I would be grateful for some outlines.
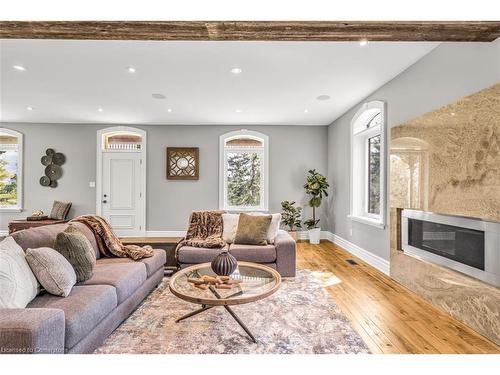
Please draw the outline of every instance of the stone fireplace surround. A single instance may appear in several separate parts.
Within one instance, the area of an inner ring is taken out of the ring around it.
[[[500,288],[446,267],[405,253],[401,244],[401,209],[411,209],[449,215],[455,215],[482,219],[500,223],[500,83],[486,89],[391,129],[390,154],[391,250],[390,271],[391,277],[445,312],[500,345]]]

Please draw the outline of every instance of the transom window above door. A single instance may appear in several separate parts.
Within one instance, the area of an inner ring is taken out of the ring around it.
[[[142,136],[140,135],[128,132],[112,132],[104,135],[102,144],[104,150],[141,150],[142,144]]]
[[[0,211],[21,211],[23,198],[22,189],[23,163],[22,159],[23,155],[23,135],[16,131],[4,128],[0,128]]]
[[[258,132],[243,130],[223,134],[220,138],[220,166],[219,205],[221,209],[231,211],[268,211],[268,136]]]

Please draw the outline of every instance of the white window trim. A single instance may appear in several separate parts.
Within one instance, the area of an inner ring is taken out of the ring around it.
[[[351,220],[379,228],[384,229],[386,225],[386,172],[386,110],[384,102],[375,100],[363,104],[353,117],[351,121],[350,134],[350,145],[351,149],[350,162],[350,213],[348,216]],[[381,136],[380,163],[380,215],[371,214],[367,212],[367,204],[368,204],[366,183],[368,172],[366,167],[367,163],[363,161],[363,170],[354,172],[354,156],[357,148],[362,147],[364,151],[364,160],[367,160],[367,139],[378,134]],[[379,110],[381,114],[381,127],[367,128],[354,134],[355,127],[359,126],[359,121],[363,121],[366,125],[374,117],[361,118],[370,110]],[[362,172],[363,187],[355,185],[357,180]],[[362,135],[363,145],[356,145],[354,141]],[[358,196],[363,196],[362,203],[356,202]],[[358,173],[358,177],[355,177],[355,173]]]
[[[2,133],[14,136],[18,138],[18,159],[17,182],[17,197],[18,199],[16,207],[0,207],[0,212],[22,212],[24,199],[23,192],[23,154],[24,156],[23,147],[24,141],[23,134],[14,130],[0,127],[0,133]]]
[[[262,133],[245,129],[226,133],[220,136],[219,147],[219,209],[227,211],[241,212],[244,211],[268,211],[269,189],[269,137]],[[263,160],[262,167],[262,172],[263,183],[261,186],[261,205],[258,207],[248,207],[228,206],[226,199],[226,153],[227,151],[225,145],[228,140],[238,138],[243,136],[259,140],[263,142],[263,148],[256,149],[248,148],[232,148],[231,151],[250,151],[260,153],[263,157],[260,159]]]

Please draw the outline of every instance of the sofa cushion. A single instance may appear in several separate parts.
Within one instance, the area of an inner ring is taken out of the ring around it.
[[[77,282],[87,281],[92,275],[96,260],[95,253],[90,242],[80,230],[73,225],[69,225],[64,231],[57,234],[54,248],[66,258],[75,270]]]
[[[29,248],[48,247],[53,247],[57,235],[68,227],[68,223],[64,223],[60,224],[55,224],[42,226],[18,231],[13,233],[12,236],[19,245],[25,250]],[[97,258],[100,257],[95,237],[93,233],[85,224],[77,222],[73,222],[72,225],[79,229],[91,243]]]
[[[228,249],[227,245],[223,248],[203,248],[187,246],[183,246],[178,249],[178,258],[179,262],[184,263],[196,264],[201,263],[210,262],[219,254],[225,249],[226,250]]]
[[[148,278],[165,265],[166,261],[166,255],[165,250],[159,249],[153,249],[153,256],[148,258],[143,258],[137,261],[129,258],[114,258],[104,257],[99,260],[99,264],[106,264],[129,263],[142,263],[146,266],[147,276]]]
[[[136,291],[144,282],[147,278],[146,267],[143,263],[139,262],[115,263],[109,263],[103,262],[104,258],[98,261],[94,270],[92,277],[84,282],[76,285],[110,285],[116,288],[116,292],[118,299],[118,304],[120,304]]]
[[[274,245],[251,245],[231,244],[229,251],[238,261],[246,261],[260,263],[270,263],[276,261],[276,249]]]
[[[29,302],[35,298],[39,291],[39,285],[27,261],[23,250],[12,237],[6,237],[0,244],[0,308],[24,308]]]
[[[72,347],[89,334],[97,325],[102,320],[112,312],[117,305],[117,297],[115,289],[111,286],[107,285],[95,285],[91,286],[75,286],[68,297],[64,298],[55,296],[45,293],[35,298],[28,306],[28,308],[51,308],[63,310],[65,315],[65,346],[67,350]]]
[[[37,279],[46,291],[53,295],[67,297],[70,293],[72,288],[76,282],[76,275],[73,268],[66,258],[55,250],[47,247],[32,249],[30,248],[26,250],[26,258],[31,268]]]

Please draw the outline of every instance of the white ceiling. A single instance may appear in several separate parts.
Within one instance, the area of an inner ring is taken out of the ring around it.
[[[373,42],[363,47],[357,42],[242,42],[84,41],[40,40],[1,40],[0,48],[0,122],[84,123],[149,124],[250,124],[327,125],[358,102],[431,51],[439,43],[395,42]],[[230,70],[234,67],[242,68],[242,74],[234,75]],[[163,94],[166,98],[162,100],[152,98],[153,93]],[[329,95],[331,99],[322,101],[315,99],[320,95]],[[25,71],[14,70],[13,65],[25,66]],[[136,68],[135,74],[128,72],[127,67]]]

